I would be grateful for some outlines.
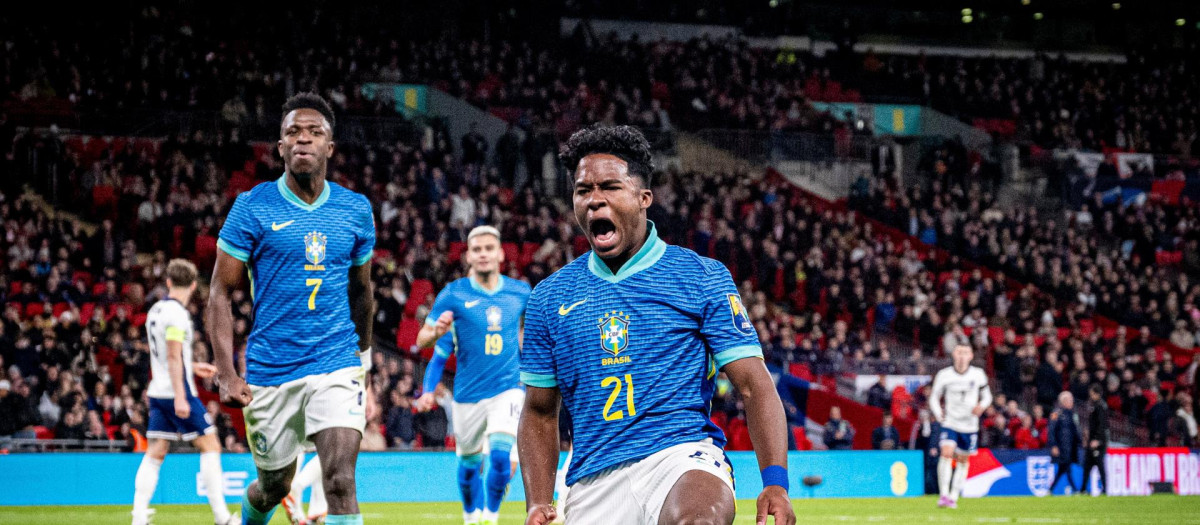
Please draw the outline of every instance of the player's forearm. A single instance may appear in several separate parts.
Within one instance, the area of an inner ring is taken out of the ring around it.
[[[434,325],[426,324],[421,327],[417,337],[417,344],[419,348],[428,348],[433,346],[439,338]]]
[[[237,376],[233,358],[233,322],[231,304],[227,292],[214,285],[210,293],[208,304],[206,310],[206,326],[214,360],[214,364],[218,369],[218,374],[227,377]]]
[[[784,409],[773,382],[763,363],[756,359],[743,359],[727,365],[726,370],[743,399],[750,436],[761,469],[774,465],[787,468],[787,425]]]
[[[184,368],[182,359],[181,350],[179,343],[168,343],[168,371],[172,380],[173,393],[176,399],[182,399],[186,398],[186,392],[184,383],[187,379],[184,375]]]
[[[368,270],[357,269],[356,271],[367,273],[365,279],[361,278],[356,279],[352,278],[349,287],[352,319],[359,338],[359,350],[365,350],[371,347],[371,338],[373,331],[373,325],[375,305],[372,287]],[[364,264],[364,268],[370,266]]]
[[[558,461],[558,408],[556,389],[552,393],[540,391],[553,389],[530,388],[522,415],[518,430],[518,445],[522,475],[525,486],[527,510],[535,505],[552,503],[556,469]]]

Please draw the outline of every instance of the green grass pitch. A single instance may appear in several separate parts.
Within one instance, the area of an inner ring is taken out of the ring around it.
[[[1200,523],[1200,497],[1163,495],[1146,497],[1086,497],[1082,496],[1035,498],[999,497],[963,500],[958,510],[935,509],[936,497],[897,499],[794,499],[798,523],[814,524],[843,523],[926,524],[935,523],[1124,524],[1164,523],[1173,524]],[[0,525],[38,523],[67,524],[124,525],[130,523],[129,508],[124,506],[72,506],[68,507],[0,507]],[[371,524],[461,524],[461,510],[457,503],[374,503],[363,505],[364,522]],[[211,513],[205,505],[165,505],[156,507],[155,525],[211,524]],[[523,524],[523,505],[517,502],[508,502],[502,509],[500,524]],[[737,524],[754,523],[754,501],[739,500]],[[278,510],[272,524],[288,524],[282,512]]]

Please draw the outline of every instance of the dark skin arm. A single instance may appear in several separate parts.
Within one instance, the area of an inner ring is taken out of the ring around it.
[[[367,262],[363,265],[351,268],[350,272],[348,289],[352,320],[359,338],[359,350],[364,351],[371,347],[371,335],[373,331],[373,323],[375,308],[373,285],[371,278],[371,263]]]
[[[205,316],[208,335],[217,369],[217,380],[222,404],[234,408],[246,407],[252,399],[252,394],[244,379],[238,376],[233,359],[233,320],[230,296],[240,285],[246,270],[245,263],[218,249]]]
[[[782,404],[769,373],[761,359],[747,358],[730,362],[723,369],[742,397],[745,405],[748,429],[759,464],[760,470],[773,465],[787,468],[787,437],[786,419]],[[765,524],[767,515],[773,516],[776,524],[781,525],[795,524],[795,514],[787,493],[782,487],[773,485],[764,488],[757,501],[757,524]]]
[[[552,505],[556,470],[558,461],[558,417],[561,397],[558,388],[527,387],[526,396],[518,431],[518,448],[521,452],[520,456],[521,470],[525,486],[527,507],[527,525],[539,525],[549,523],[557,514]]]

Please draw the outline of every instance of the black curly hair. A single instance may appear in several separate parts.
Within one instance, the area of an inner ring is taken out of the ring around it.
[[[629,174],[642,178],[643,186],[649,188],[652,184],[651,179],[654,167],[648,141],[637,128],[625,125],[617,126],[605,126],[598,124],[576,131],[562,147],[559,157],[566,167],[569,174],[573,178],[579,163],[584,157],[594,154],[609,154],[617,157],[627,162]]]
[[[317,94],[312,92],[301,92],[289,98],[282,107],[283,115],[286,115],[295,110],[300,109],[312,109],[319,112],[324,116],[332,130],[335,124],[335,118],[333,110],[331,106],[324,98]]]

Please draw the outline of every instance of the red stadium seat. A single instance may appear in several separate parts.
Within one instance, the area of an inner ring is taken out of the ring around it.
[[[94,312],[96,304],[89,302],[85,303],[81,306],[80,318],[81,316],[81,324],[86,324],[91,318]]]
[[[517,266],[520,256],[520,248],[516,243],[506,242],[501,244],[505,256],[505,260],[511,265]]]
[[[426,301],[426,299],[433,291],[431,282],[423,279],[418,279],[413,282],[411,286],[409,296],[405,308],[405,314],[409,317],[415,317],[416,309]]]
[[[466,250],[466,242],[456,241],[450,243],[448,249],[447,258],[450,265],[458,264]]]
[[[40,315],[44,312],[44,307],[42,303],[38,302],[32,302],[25,305],[25,314],[27,318],[31,318]]]
[[[795,426],[791,428],[796,447],[797,450],[804,451],[812,450],[813,444],[811,440],[807,437],[805,428],[800,426]]]
[[[523,274],[525,269],[533,260],[534,254],[540,249],[541,245],[535,242],[526,242],[521,245],[521,250],[518,263],[518,268]]]
[[[104,294],[106,288],[105,283],[101,282],[97,282],[99,283],[94,284],[92,288],[92,296],[99,296]]]
[[[10,295],[16,295],[21,293],[23,285],[23,283],[19,281],[13,281],[10,286]]]
[[[133,315],[132,319],[132,323],[136,326],[140,327],[144,325],[146,321],[147,317],[147,313],[138,313]]]
[[[70,309],[70,305],[65,302],[60,302],[53,305],[52,315],[56,318],[60,317],[62,313]]]
[[[406,318],[401,320],[397,332],[397,341],[396,339],[397,348],[403,353],[407,351],[416,344],[418,334],[422,324],[414,318]]]
[[[45,426],[38,425],[33,427],[35,432],[36,439],[54,439],[55,433],[53,429]]]

